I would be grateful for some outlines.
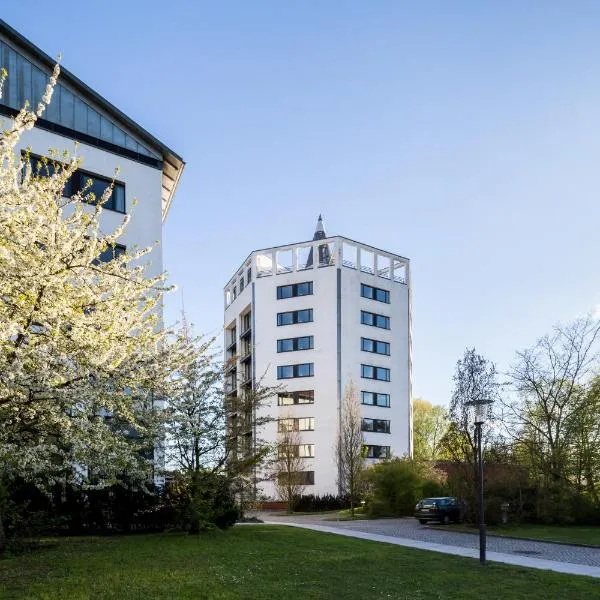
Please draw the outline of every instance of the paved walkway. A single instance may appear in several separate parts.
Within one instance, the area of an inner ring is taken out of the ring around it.
[[[267,523],[274,523],[375,541],[390,543],[402,546],[479,559],[478,537],[472,534],[433,529],[419,525],[415,519],[389,519],[354,521],[329,521],[334,515],[293,516],[264,513],[257,516]],[[584,575],[600,578],[600,549],[494,537],[488,537],[487,558],[492,561],[571,574]]]

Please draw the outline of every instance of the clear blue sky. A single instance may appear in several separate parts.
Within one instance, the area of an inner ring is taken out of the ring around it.
[[[468,344],[507,368],[516,350],[531,344],[557,321],[574,318],[600,304],[600,2],[592,1],[403,2],[399,0],[327,1],[148,2],[104,0],[98,3],[65,0],[48,8],[47,2],[9,2],[2,6],[2,18],[51,55],[62,51],[64,65],[183,156],[188,164],[165,227],[165,259],[172,280],[183,288],[187,312],[199,331],[217,333],[222,323],[222,287],[251,249],[303,240],[311,236],[316,217],[322,211],[328,233],[351,237],[411,257],[413,269],[414,392],[437,404],[449,401],[454,363]],[[181,303],[178,292],[168,300],[167,318],[176,320]]]

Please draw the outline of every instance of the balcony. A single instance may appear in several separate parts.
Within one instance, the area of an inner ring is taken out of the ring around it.
[[[251,326],[249,326],[240,334],[240,338],[243,339],[244,339],[250,336],[251,334],[251,330],[252,330]]]
[[[242,353],[240,357],[240,361],[243,363],[246,363],[251,359],[252,355],[252,348],[242,349]]]
[[[235,339],[229,343],[230,344],[226,346],[226,350],[228,351],[236,349],[237,343],[236,339]]]

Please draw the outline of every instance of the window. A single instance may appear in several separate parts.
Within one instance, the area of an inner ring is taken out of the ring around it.
[[[314,485],[314,471],[296,471],[298,472],[282,473],[278,473],[277,476],[278,482],[285,484],[288,481],[290,481],[292,485]]]
[[[245,333],[251,329],[251,314],[250,312],[245,314],[242,317],[242,333]]]
[[[302,336],[304,337],[290,338],[277,340],[277,352],[283,352],[303,350],[313,349],[313,336]]]
[[[390,345],[389,343],[366,338],[361,338],[361,350],[363,351],[380,354],[386,355],[390,355]]]
[[[361,296],[365,298],[372,299],[377,301],[386,303],[390,303],[390,292],[386,290],[370,286],[365,284],[361,284]]]
[[[369,432],[386,433],[390,433],[390,420],[362,418],[362,431]]]
[[[83,170],[77,170],[66,183],[62,193],[66,197],[70,197],[78,192],[82,191],[85,195],[94,194],[94,200],[90,199],[91,203],[95,204],[100,201],[104,193],[112,184],[112,180]],[[41,177],[49,177],[53,175],[58,167],[63,168],[57,161],[56,165],[52,159],[45,159],[36,155],[30,154],[29,159],[32,169],[32,174]],[[103,206],[104,208],[125,214],[125,184],[115,182],[110,196]],[[47,161],[45,165],[43,161]],[[40,167],[38,170],[38,163]]]
[[[227,340],[228,346],[230,346],[236,344],[237,336],[237,329],[235,326],[230,329],[227,330]]]
[[[370,405],[382,407],[390,407],[390,395],[388,394],[378,393],[363,391],[361,393],[361,403],[364,405]]]
[[[314,431],[314,417],[308,418],[291,418],[279,419],[278,424],[278,432],[303,431]]]
[[[284,379],[293,378],[308,377],[313,376],[313,363],[304,363],[302,364],[279,366],[277,368],[277,379]]]
[[[313,309],[304,309],[302,310],[293,311],[278,313],[277,316],[277,325],[280,326],[309,322],[313,322]]]
[[[235,300],[237,297],[237,287],[235,286],[233,286],[233,299]]]
[[[287,406],[301,404],[314,404],[314,390],[304,390],[306,391],[284,392],[278,394],[278,406]]]
[[[376,366],[361,364],[361,378],[374,379],[384,381],[390,381],[390,369],[381,367],[374,367]]]
[[[309,295],[313,295],[313,282],[311,281],[301,283],[279,286],[277,288],[277,299],[284,299],[294,297]]]
[[[390,318],[386,316],[381,315],[365,311],[361,311],[361,323],[367,325],[386,329],[390,329]]]
[[[362,447],[364,452],[367,458],[380,459],[386,459],[390,457],[390,446],[366,445]]]
[[[247,270],[247,285],[250,284],[251,280],[251,275],[252,271],[250,266]]]
[[[291,445],[278,448],[278,454],[280,458],[284,457],[289,456],[297,458],[314,458],[314,444],[301,444],[297,445]]]
[[[242,276],[239,280],[239,286],[240,294],[243,291],[244,287],[244,279]]]
[[[98,258],[93,261],[93,264],[106,263],[118,258],[123,255],[126,251],[126,247],[122,245],[116,244],[114,246],[110,246],[99,255]]]

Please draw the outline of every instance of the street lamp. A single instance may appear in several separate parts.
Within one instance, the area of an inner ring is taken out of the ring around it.
[[[479,524],[480,554],[480,564],[485,566],[486,558],[486,532],[484,514],[484,470],[482,450],[482,425],[486,422],[489,409],[493,401],[492,399],[479,399],[465,403],[473,408],[475,429],[475,439],[477,451],[478,488]]]

